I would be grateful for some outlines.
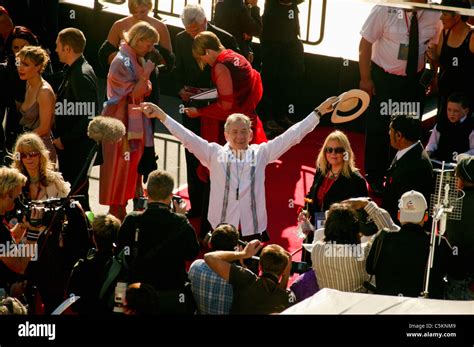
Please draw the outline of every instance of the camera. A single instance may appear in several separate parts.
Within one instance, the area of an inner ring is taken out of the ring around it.
[[[173,195],[171,203],[171,209],[174,213],[175,212],[175,208],[174,203],[175,201],[179,207],[183,202],[183,198],[178,195]]]
[[[47,199],[47,200],[39,201],[30,201],[25,203],[18,199],[16,202],[16,207],[13,212],[14,216],[20,221],[21,221],[25,215],[27,222],[32,226],[36,227],[41,225],[45,226],[49,226],[55,213],[63,209],[64,209],[64,199],[56,198]]]
[[[292,274],[296,273],[300,274],[304,273],[310,269],[312,267],[305,262],[300,262],[292,261],[292,264],[290,272]],[[252,257],[244,260],[244,264],[255,273],[258,273],[258,267],[260,258],[256,256]],[[248,243],[239,239],[238,241],[238,245],[245,247]]]

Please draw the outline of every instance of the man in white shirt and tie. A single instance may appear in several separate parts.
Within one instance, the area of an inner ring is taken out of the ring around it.
[[[425,53],[429,48],[435,50],[441,28],[440,12],[424,10],[407,10],[399,8],[378,5],[373,7],[360,32],[361,36],[359,51],[360,88],[372,96],[371,105],[367,113],[365,153],[365,171],[367,180],[375,194],[381,195],[383,191],[383,178],[390,161],[390,147],[387,132],[389,128],[391,114],[402,112],[416,112],[421,119],[423,108],[425,88],[419,83],[425,67]],[[428,0],[413,0],[413,2],[426,3]],[[410,110],[403,110],[409,106]]]
[[[193,153],[210,172],[211,186],[208,219],[213,228],[224,222],[239,227],[244,240],[257,239],[264,241],[268,240],[267,227],[267,219],[265,195],[265,169],[267,165],[277,159],[293,146],[297,144],[319,124],[320,116],[333,110],[333,105],[338,98],[332,97],[325,101],[303,120],[289,128],[285,133],[266,143],[249,145],[253,135],[249,118],[242,114],[231,114],[227,119],[224,132],[227,143],[223,146],[216,143],[210,143],[185,128],[170,117],[157,106],[151,103],[143,103],[142,107],[145,115],[150,118],[158,118],[174,136],[178,138],[189,151]]]

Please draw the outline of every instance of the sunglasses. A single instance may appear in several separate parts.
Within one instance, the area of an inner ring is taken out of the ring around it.
[[[30,158],[34,158],[38,157],[40,153],[35,151],[32,152],[20,153],[20,158],[23,159]]]
[[[336,148],[330,147],[326,147],[325,150],[325,152],[330,154],[334,152],[337,154],[341,154],[345,152],[345,149],[342,147],[334,147]]]

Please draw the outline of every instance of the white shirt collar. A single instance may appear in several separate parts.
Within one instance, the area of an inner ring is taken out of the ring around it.
[[[412,145],[402,150],[399,150],[396,154],[396,159],[399,160],[410,150],[416,146],[419,142],[419,140]]]

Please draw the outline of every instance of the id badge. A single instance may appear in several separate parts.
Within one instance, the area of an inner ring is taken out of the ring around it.
[[[325,221],[325,212],[315,212],[314,218],[316,230],[324,227]]]
[[[398,58],[400,60],[407,60],[408,58],[408,52],[409,46],[410,45],[401,43],[399,47]]]

